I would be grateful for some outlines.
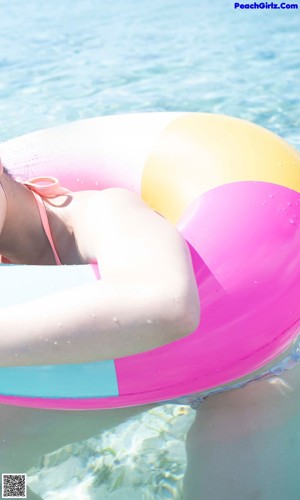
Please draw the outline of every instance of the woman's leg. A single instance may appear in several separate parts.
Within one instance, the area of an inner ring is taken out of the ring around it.
[[[184,486],[185,500],[231,500],[235,499],[252,500],[281,500],[285,498],[292,500],[299,500],[300,429],[300,364],[278,377],[274,377],[254,382],[243,388],[209,397],[201,404],[187,437],[187,468]]]

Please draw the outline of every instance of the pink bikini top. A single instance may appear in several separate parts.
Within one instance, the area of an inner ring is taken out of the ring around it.
[[[49,198],[54,198],[60,195],[67,195],[71,193],[71,191],[65,188],[61,187],[58,179],[54,177],[46,176],[44,177],[36,177],[31,179],[27,181],[19,181],[29,189],[32,193],[35,198],[44,230],[49,242],[53,252],[55,260],[57,265],[62,265],[62,264],[55,247],[49,223],[45,206],[43,200]],[[11,263],[8,259],[1,255],[1,263]]]

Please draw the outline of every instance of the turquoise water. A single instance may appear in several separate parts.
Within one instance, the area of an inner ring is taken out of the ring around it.
[[[134,0],[88,0],[84,2],[67,0],[46,2],[13,0],[6,2],[0,0],[1,17],[0,88],[0,109],[1,117],[0,132],[2,140],[33,130],[91,116],[141,111],[191,110],[224,113],[252,120],[278,133],[299,147],[300,95],[299,35],[300,10],[235,10],[232,1],[222,0],[211,2],[200,0],[157,0],[138,2]]]
[[[53,0],[49,2],[35,0],[6,2],[0,0],[1,23],[0,68],[0,136],[2,140],[35,130],[93,116],[144,111],[202,111],[228,114],[253,121],[274,131],[300,149],[300,84],[299,40],[300,10],[234,10],[234,2],[223,0],[211,2],[200,0],[157,0],[138,2],[134,0],[84,0]],[[192,411],[174,405],[159,408],[112,430],[91,442],[59,452],[56,456],[43,461],[42,472],[36,476],[45,499],[89,498],[182,499],[182,481],[185,465],[184,438],[192,420]],[[136,453],[128,453],[134,435]]]

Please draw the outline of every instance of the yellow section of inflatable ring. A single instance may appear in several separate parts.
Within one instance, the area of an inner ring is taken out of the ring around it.
[[[155,210],[174,223],[180,218],[187,206],[201,194],[213,188],[228,183],[240,181],[262,181],[278,184],[300,192],[300,154],[282,139],[273,133],[261,127],[246,121],[228,116],[203,113],[187,113],[176,118],[158,137],[145,163],[142,180],[142,198]]]

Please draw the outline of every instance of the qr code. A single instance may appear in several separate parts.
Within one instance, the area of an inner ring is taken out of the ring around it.
[[[26,490],[27,486],[27,478],[26,474],[11,474],[5,473],[7,474],[2,474],[2,498],[27,498]]]

